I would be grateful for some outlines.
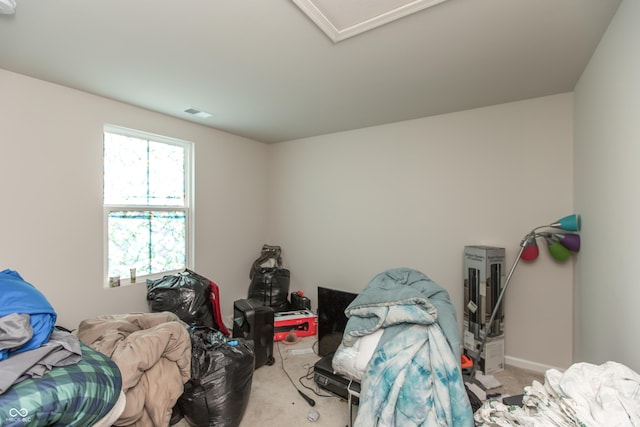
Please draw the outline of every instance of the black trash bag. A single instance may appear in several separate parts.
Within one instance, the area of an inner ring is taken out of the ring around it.
[[[260,301],[265,305],[273,308],[276,312],[289,310],[290,306],[288,299],[290,280],[290,271],[282,267],[281,247],[277,246],[264,245],[262,249],[261,255],[253,264],[250,271],[250,278],[251,280],[248,293],[248,298]],[[274,264],[269,267],[269,263]]]
[[[175,314],[186,323],[193,326],[204,326],[217,328],[214,318],[211,302],[211,287],[208,279],[186,268],[184,272],[154,280],[147,280],[147,299],[149,307],[152,312],[168,311]]]
[[[191,378],[184,386],[184,391],[178,401],[181,414],[190,426],[203,427],[207,426],[224,427],[238,427],[248,405],[254,369],[254,352],[252,342],[239,338],[229,338],[216,329],[199,327],[190,329],[192,345],[192,355]]]
[[[172,408],[172,414],[171,416],[169,425],[172,426],[176,424],[182,420],[183,416],[176,401],[176,405]]]

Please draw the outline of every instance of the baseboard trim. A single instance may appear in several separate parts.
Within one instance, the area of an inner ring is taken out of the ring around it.
[[[547,370],[551,369],[555,369],[563,371],[564,369],[527,360],[519,358],[509,356],[505,356],[505,364],[508,365],[527,370],[544,374]]]

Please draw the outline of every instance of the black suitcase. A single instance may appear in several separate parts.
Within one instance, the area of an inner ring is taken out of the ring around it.
[[[255,360],[255,369],[265,365],[272,365],[275,361],[273,354],[274,324],[274,312],[273,308],[263,305],[258,301],[250,299],[243,299],[234,302],[234,319],[232,332],[232,336],[253,341]]]

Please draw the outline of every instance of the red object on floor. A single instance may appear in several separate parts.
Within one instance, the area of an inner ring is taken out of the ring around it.
[[[230,332],[228,331],[223,322],[221,313],[219,292],[219,288],[217,284],[212,281],[213,280],[208,279],[210,284],[210,297],[211,303],[213,310],[214,319],[219,329],[223,334],[227,336],[231,336]]]
[[[468,356],[464,354],[462,354],[461,357],[461,367],[462,369],[471,368],[473,367],[473,360]]]

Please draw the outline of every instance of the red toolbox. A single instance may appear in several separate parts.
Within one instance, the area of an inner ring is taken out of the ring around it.
[[[292,331],[299,337],[313,336],[316,335],[317,327],[317,315],[308,310],[296,310],[294,311],[287,311],[274,313],[274,341],[284,340],[287,335]]]

